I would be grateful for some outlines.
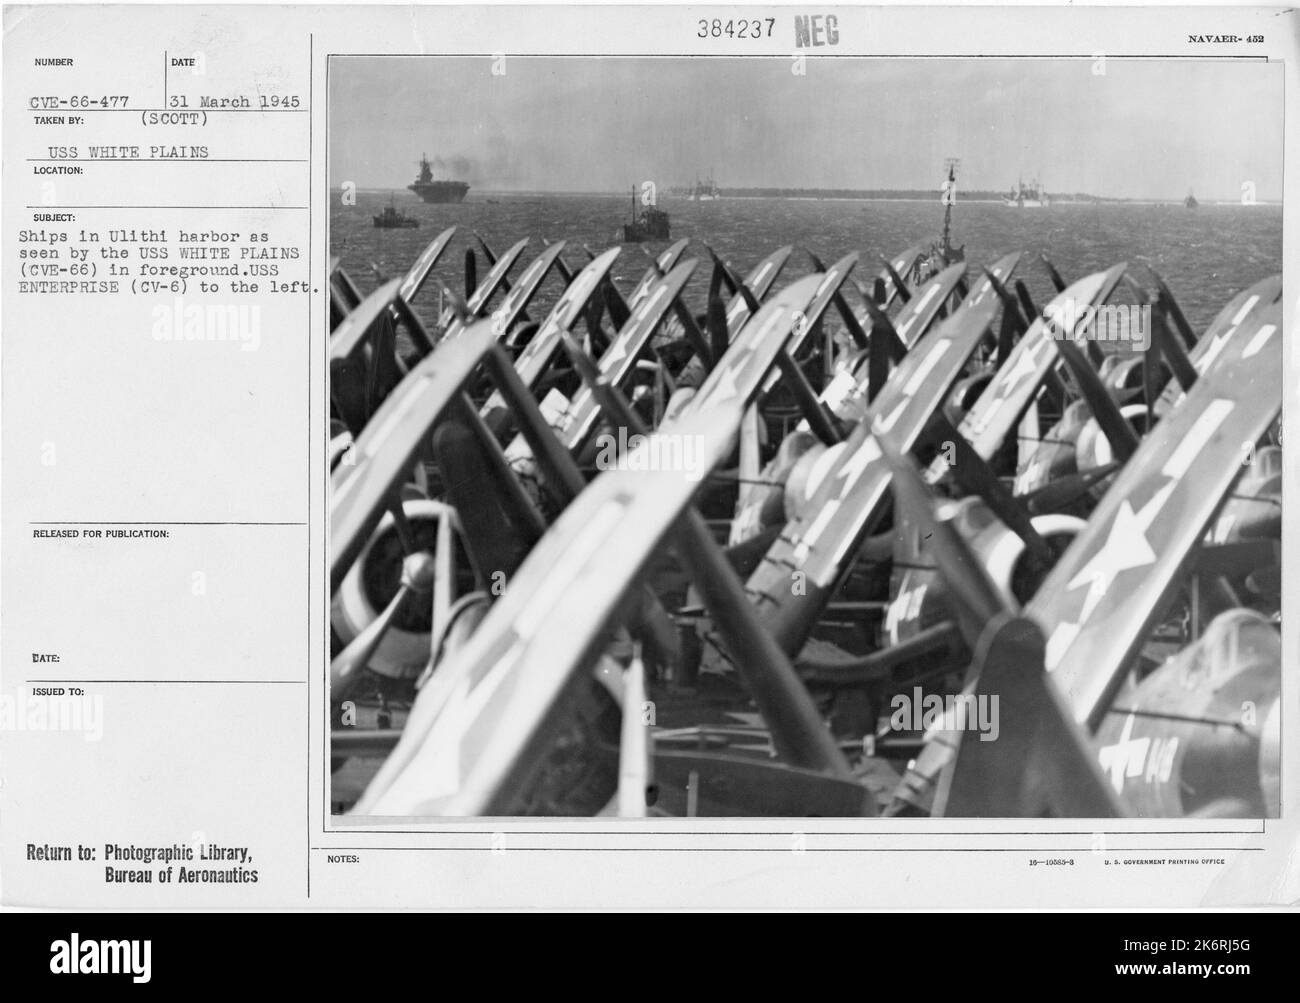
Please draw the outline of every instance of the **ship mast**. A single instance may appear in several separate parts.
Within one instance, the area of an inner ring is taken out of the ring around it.
[[[945,261],[950,263],[953,259],[953,251],[950,240],[951,232],[951,216],[952,206],[955,201],[955,168],[961,161],[957,158],[947,158],[945,164],[948,170],[947,180],[949,184],[945,204],[945,210],[942,237],[941,251]]]

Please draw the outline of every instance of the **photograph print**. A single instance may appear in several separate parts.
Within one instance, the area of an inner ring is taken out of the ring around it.
[[[408,824],[465,816],[1264,819],[1280,813],[1283,67],[1263,60],[1099,58],[469,57],[376,55],[329,59],[329,795],[333,826]]]

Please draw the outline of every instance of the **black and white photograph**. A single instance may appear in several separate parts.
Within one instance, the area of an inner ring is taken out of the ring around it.
[[[4,6],[0,119],[0,910],[44,914],[9,943],[18,972],[165,987],[267,971],[372,992],[389,971],[347,961],[285,966],[283,938],[195,930],[175,914],[319,913],[322,936],[352,941],[339,913],[361,912],[382,959],[418,957],[432,911],[882,911],[891,943],[942,944],[953,972],[1013,945],[1076,980],[1269,975],[1287,943],[1241,917],[1300,905],[1300,579],[1295,578],[1297,349],[1300,9],[1056,2],[1026,5],[732,3],[88,4],[30,0]],[[1092,913],[1067,930],[1035,913]],[[972,927],[969,913],[1031,913]]]
[[[1120,55],[922,58],[823,56],[843,26],[834,14],[796,16],[791,55],[337,55],[328,60],[328,812],[336,829],[462,817],[1269,819],[1281,811],[1283,72],[1277,61]],[[770,32],[768,20],[699,18],[701,38]]]

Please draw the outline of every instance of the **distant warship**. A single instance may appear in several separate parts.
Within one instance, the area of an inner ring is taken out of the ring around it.
[[[708,179],[702,182],[698,177],[689,197],[693,201],[711,201],[721,198],[721,193],[713,177],[711,170]]]
[[[470,186],[464,182],[444,179],[434,180],[431,164],[426,155],[422,155],[420,162],[420,172],[415,182],[408,186],[409,190],[413,191],[426,203],[453,203],[462,202]]]
[[[623,226],[624,242],[643,242],[647,240],[670,240],[669,215],[653,205],[646,207],[638,216],[637,207],[636,187],[632,186],[632,221]]]
[[[1020,179],[1002,199],[1004,205],[1025,208],[1033,208],[1050,206],[1050,199],[1040,182],[1036,180],[1027,185]]]
[[[390,195],[390,204],[384,208],[380,214],[373,216],[374,228],[393,229],[419,228],[419,220],[406,215],[396,208]]]

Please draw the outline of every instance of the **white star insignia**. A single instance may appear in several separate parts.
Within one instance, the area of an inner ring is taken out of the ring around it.
[[[1127,499],[1122,501],[1105,544],[1069,582],[1066,588],[1075,589],[1086,583],[1090,586],[1079,619],[1080,624],[1084,622],[1121,572],[1155,563],[1156,556],[1145,535],[1155,516],[1163,506],[1172,486],[1172,482],[1155,495],[1137,514]]]

